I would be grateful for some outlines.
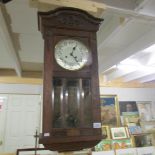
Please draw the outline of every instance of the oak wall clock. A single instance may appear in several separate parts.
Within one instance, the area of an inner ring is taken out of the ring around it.
[[[97,144],[102,139],[101,132],[100,104],[99,93],[98,68],[97,52],[96,33],[102,20],[94,17],[90,15],[86,12],[75,8],[60,8],[49,12],[39,12],[38,17],[39,29],[42,33],[44,40],[44,73],[43,96],[43,132],[40,137],[39,142],[50,150],[63,151],[67,151],[80,150],[86,148],[90,148]]]

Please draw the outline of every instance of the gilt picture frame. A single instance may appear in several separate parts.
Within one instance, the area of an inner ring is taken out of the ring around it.
[[[111,128],[111,133],[112,139],[122,139],[129,138],[129,135],[126,127],[115,127]]]
[[[119,106],[120,114],[121,116],[127,113],[137,113],[138,112],[138,108],[136,102],[137,101],[119,101]]]
[[[152,120],[152,108],[151,110],[152,107],[151,102],[147,101],[148,102],[145,101],[141,102],[143,101],[139,102],[136,102],[138,109],[141,122],[142,121],[148,121]]]
[[[109,126],[104,126],[104,124],[101,128],[102,130],[102,134],[105,138],[106,139],[111,139],[110,130]]]
[[[117,95],[100,95],[101,111],[101,121],[102,125],[106,125],[111,127],[120,126],[120,119],[119,110],[118,99]]]

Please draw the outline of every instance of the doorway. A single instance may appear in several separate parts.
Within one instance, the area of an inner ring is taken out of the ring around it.
[[[6,100],[4,103],[3,113],[3,117],[1,121],[2,125],[2,127],[0,123],[0,125],[3,129],[3,133],[1,131],[1,134],[3,134],[2,138],[1,152],[7,152],[11,153],[16,152],[17,149],[34,147],[35,145],[35,140],[34,136],[36,132],[37,129],[39,133],[40,125],[40,117],[41,99],[40,95],[28,95],[8,94],[10,95],[6,95]]]

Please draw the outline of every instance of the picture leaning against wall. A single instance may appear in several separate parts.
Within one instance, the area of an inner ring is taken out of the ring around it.
[[[102,125],[110,125],[108,126],[114,127],[119,126],[120,123],[118,109],[118,102],[117,95],[102,95],[100,96],[101,110],[101,119]]]
[[[152,102],[147,101],[149,102],[143,101],[144,102],[140,101],[142,102],[136,102],[137,104],[138,109],[141,122],[142,121],[149,121],[153,119],[151,108],[152,108],[151,103]]]
[[[120,101],[119,104],[120,113],[121,123],[124,127],[124,124],[126,127],[126,125],[128,126],[131,122],[136,124],[133,125],[137,125],[137,124],[139,120],[139,114],[137,106],[136,101]]]

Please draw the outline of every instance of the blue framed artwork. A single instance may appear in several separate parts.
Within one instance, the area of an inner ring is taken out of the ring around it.
[[[109,125],[111,127],[115,127],[120,125],[120,120],[119,111],[118,102],[117,95],[102,95],[100,96],[101,110],[101,119],[102,125]]]

